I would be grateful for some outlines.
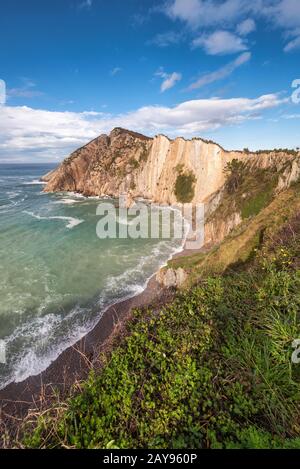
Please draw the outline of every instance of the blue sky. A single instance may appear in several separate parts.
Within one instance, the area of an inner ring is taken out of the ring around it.
[[[0,105],[0,162],[59,161],[70,152],[100,134],[109,131],[116,126],[122,126],[151,135],[164,133],[172,137],[178,136],[211,138],[229,149],[248,147],[252,149],[300,146],[300,103],[290,98],[300,85],[300,81],[292,88],[292,82],[300,78],[300,0],[123,0],[2,0],[1,5],[0,28],[0,78],[6,83],[6,102]]]

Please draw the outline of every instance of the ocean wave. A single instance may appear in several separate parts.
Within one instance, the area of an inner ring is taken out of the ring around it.
[[[150,280],[159,267],[163,267],[175,252],[179,251],[183,247],[171,245],[166,241],[161,241],[158,246],[154,247],[149,255],[141,258],[135,267],[128,269],[119,275],[110,277],[107,281],[94,307],[94,311],[92,315],[92,307],[85,307],[75,306],[64,318],[59,314],[49,314],[35,318],[16,328],[12,334],[4,339],[8,359],[10,366],[10,371],[0,382],[0,390],[12,382],[22,382],[30,376],[36,376],[49,367],[59,356],[65,350],[76,343],[93,329],[107,309],[113,305],[142,293]],[[23,344],[22,348],[15,355],[13,350],[18,349],[17,345],[20,340]],[[41,307],[40,312],[45,309]]]
[[[37,179],[35,179],[31,181],[24,182],[23,185],[44,185],[48,183]]]
[[[143,291],[144,291],[153,275],[161,268],[165,267],[170,259],[171,260],[173,256],[183,250],[188,230],[188,226],[185,222],[185,230],[184,237],[181,242],[181,243],[173,241],[173,244],[168,240],[163,240],[158,243],[158,245],[154,246],[150,254],[146,256],[142,256],[136,266],[126,270],[121,274],[116,276],[112,276],[107,280],[104,291],[107,291],[111,293],[117,293],[121,284],[124,295],[120,301],[135,296]],[[149,273],[145,281],[144,277],[147,270]]]
[[[10,200],[15,198],[19,196],[22,193],[19,191],[7,191],[6,194]]]
[[[21,382],[30,376],[36,376],[47,368],[64,350],[78,341],[86,334],[86,327],[80,326],[76,327],[66,336],[62,335],[62,330],[68,323],[76,321],[76,319],[83,315],[83,309],[78,307],[74,307],[67,316],[63,318],[60,314],[48,314],[42,317],[38,317],[20,326],[9,336],[3,339],[4,344],[8,361],[10,365],[10,371],[0,382],[0,388],[3,388],[11,382]],[[15,354],[14,350],[20,341],[23,345],[21,350]]]
[[[146,287],[149,281],[158,269],[166,265],[168,261],[176,253],[182,250],[185,240],[162,240],[154,246],[149,254],[138,259],[135,266],[127,269],[119,275],[109,277],[103,287],[101,293],[91,306],[87,307],[74,306],[68,314],[50,314],[42,315],[46,310],[42,306],[39,311],[39,316],[16,328],[12,334],[4,339],[7,349],[7,354],[9,366],[9,370],[0,382],[1,389],[11,382],[20,382],[31,376],[37,375],[46,369],[62,352],[82,338],[94,328],[105,311],[113,305],[142,293]],[[68,217],[61,217],[57,216],[49,217],[42,216],[29,212],[23,212],[40,220],[54,219],[67,220],[70,228],[84,221]],[[20,349],[17,344],[23,344]]]
[[[67,221],[66,228],[71,229],[80,224],[84,222],[84,220],[79,219],[71,217],[63,216],[49,216],[47,217],[36,214],[32,212],[26,211],[22,212],[33,217],[39,220],[58,220]]]
[[[71,196],[73,198],[85,199],[88,197],[86,197],[80,193],[69,191],[71,192],[67,192],[66,194],[67,196]]]
[[[72,199],[68,199],[66,198],[64,199],[63,199],[52,202],[54,204],[60,204],[69,205],[73,205],[80,202],[79,200]]]

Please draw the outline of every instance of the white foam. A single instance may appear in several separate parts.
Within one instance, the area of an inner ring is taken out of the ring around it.
[[[53,202],[53,204],[57,204],[72,205],[77,203],[81,201],[73,199],[72,199],[63,199]]]
[[[134,225],[132,224],[136,221],[134,220],[130,220],[127,218],[123,218],[119,216],[120,217],[116,217],[116,222],[120,225],[129,226]]]
[[[84,222],[84,220],[79,219],[71,217],[63,216],[48,216],[50,217],[41,216],[32,212],[26,211],[24,211],[22,212],[33,217],[39,220],[60,220],[67,221],[66,228],[71,229],[80,224]]]
[[[110,196],[105,195],[93,196],[86,196],[81,193],[72,191],[68,191],[70,192],[62,192],[65,196],[69,196],[80,199],[91,200],[107,200],[107,199],[111,200],[113,198]]]
[[[20,195],[20,191],[10,191],[6,192],[6,193],[9,199],[13,199],[19,196]]]
[[[82,314],[82,310],[75,308],[64,318],[59,315],[49,314],[43,317],[36,318],[24,324],[16,329],[13,334],[3,339],[9,356],[10,351],[19,340],[25,341],[25,346],[20,354],[10,356],[10,362],[13,366],[10,375],[0,382],[0,389],[4,387],[11,382],[21,382],[30,376],[35,376],[43,371],[67,348],[75,343],[85,335],[86,331],[79,327],[75,332],[70,334],[70,337],[61,340],[61,333],[59,337],[60,343],[55,343],[55,338],[57,341],[57,335],[61,330],[63,323],[71,320],[73,316]],[[45,347],[48,349],[46,355],[43,351]],[[53,345],[50,345],[52,339]]]
[[[16,329],[13,334],[5,339],[8,349],[20,338],[26,341],[27,345],[19,355],[14,358],[10,375],[0,382],[0,389],[12,382],[20,382],[31,376],[37,375],[43,371],[65,350],[74,344],[92,330],[106,310],[113,305],[142,293],[157,270],[167,264],[174,254],[183,250],[188,230],[185,231],[185,238],[180,246],[172,244],[168,240],[163,240],[154,246],[150,254],[141,258],[135,267],[131,268],[119,275],[109,278],[98,301],[98,313],[87,317],[87,309],[75,307],[64,318],[60,315],[49,314],[45,316],[36,318]],[[81,221],[69,217],[44,217],[28,212],[24,212],[38,219],[60,219],[74,222],[76,220],[76,224]],[[68,334],[63,336],[62,331],[66,323],[68,327]],[[145,270],[152,272],[144,282]],[[115,299],[108,300],[112,293],[115,294]],[[46,354],[44,347],[46,343]]]
[[[70,191],[69,193],[68,191],[68,195],[70,195],[70,196],[75,198],[86,199],[86,197],[80,193]]]
[[[35,180],[24,182],[23,185],[46,185],[47,183],[47,182],[35,179]]]

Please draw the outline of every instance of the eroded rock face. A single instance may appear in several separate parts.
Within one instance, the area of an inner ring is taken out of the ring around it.
[[[219,189],[224,183],[224,175],[223,170],[226,164],[234,158],[243,159],[249,158],[249,155],[239,152],[227,152],[216,144],[199,139],[186,140],[182,138],[171,140],[161,134],[153,139],[136,133],[116,128],[108,135],[102,135],[73,153],[55,170],[43,178],[48,183],[44,191],[48,192],[67,191],[76,191],[88,195],[109,195],[118,197],[121,193],[128,193],[133,197],[145,197],[159,203],[174,204],[178,202],[174,192],[175,184],[180,168],[195,175],[194,196],[191,202],[196,203],[202,202],[205,198]]]
[[[170,268],[166,268],[168,269],[163,269],[159,270],[156,276],[156,280],[159,281],[157,282],[167,288],[178,288],[182,287],[187,279],[188,275],[183,268],[174,269]]]
[[[241,214],[235,211],[232,215],[225,220],[220,219],[220,220],[216,219],[212,221],[205,224],[205,244],[209,244],[212,245],[220,242],[237,226],[241,223],[242,219]]]
[[[45,192],[74,191],[79,192],[85,195],[106,195],[117,196],[134,190],[134,176],[138,168],[143,165],[145,157],[149,153],[153,140],[142,135],[120,129],[115,129],[109,136],[102,135],[76,151],[69,156],[58,168],[44,177],[44,181],[48,182]]]
[[[196,138],[189,140],[178,138],[171,140],[162,134],[152,138],[117,127],[108,135],[102,135],[74,152],[56,169],[43,178],[47,183],[44,190],[48,192],[71,191],[79,192],[87,196],[92,195],[117,197],[127,194],[127,206],[131,206],[138,196],[160,204],[178,204],[175,187],[178,176],[183,172],[192,175],[193,185],[191,204],[205,203],[207,220],[222,200],[226,175],[223,170],[229,162],[236,158],[246,163],[252,168],[269,168],[280,173],[277,191],[284,190],[300,177],[300,156],[274,152],[255,154],[247,152],[227,151],[215,143]],[[205,225],[205,244],[219,242],[237,225],[241,222],[241,215],[234,212],[225,220],[215,220]]]
[[[171,140],[165,136],[161,135],[151,138],[124,129],[116,128],[109,135],[102,135],[74,152],[55,170],[43,178],[48,183],[44,191],[48,192],[67,191],[75,191],[88,195],[107,195],[116,197],[127,192],[131,198],[143,197],[162,204],[175,204],[179,202],[175,194],[175,184],[180,170],[195,175],[194,192],[192,203],[201,203],[221,189],[225,181],[224,169],[227,163],[235,159],[241,160],[262,168],[275,167],[281,168],[288,160],[292,161],[295,157],[283,154],[270,153],[257,155],[249,153],[226,151],[216,144],[199,139],[186,140],[182,137]],[[300,172],[300,158],[286,169],[285,181],[280,184],[285,187],[298,177]]]
[[[283,173],[279,178],[277,189],[277,193],[289,187],[300,178],[300,165],[296,158],[291,164],[287,165],[287,166]]]

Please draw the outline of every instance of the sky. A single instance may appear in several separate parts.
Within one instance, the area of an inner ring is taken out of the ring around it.
[[[227,149],[300,148],[300,0],[42,0],[1,0],[0,17],[0,163],[57,162],[66,157],[69,153],[102,133],[108,133],[115,127],[123,127],[152,136],[162,133],[171,137],[201,137],[214,140]]]

